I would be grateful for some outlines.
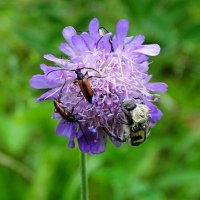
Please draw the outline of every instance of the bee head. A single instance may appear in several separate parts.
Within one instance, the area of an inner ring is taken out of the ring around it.
[[[123,108],[128,111],[130,111],[136,108],[136,103],[135,105],[134,101],[130,100],[127,100],[122,103],[122,108]]]

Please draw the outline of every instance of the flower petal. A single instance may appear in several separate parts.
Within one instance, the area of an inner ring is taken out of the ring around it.
[[[61,43],[59,47],[60,51],[62,51],[62,52],[70,57],[77,55],[76,54],[75,50],[66,43]]]
[[[110,41],[111,34],[109,33],[103,36],[102,37],[99,41],[97,47],[97,48],[100,47],[100,48],[105,50],[105,52],[110,52],[111,50],[111,45],[109,39]]]
[[[140,54],[136,56],[138,57],[134,60],[136,61],[134,62],[141,63],[148,60],[148,56],[147,56],[143,54]]]
[[[157,108],[158,107],[149,102],[147,105],[148,106],[150,110],[149,113],[151,116],[151,127],[153,127],[157,121],[159,121],[162,116],[162,112]]]
[[[50,72],[54,70],[57,70],[59,68],[57,67],[48,66],[45,64],[41,64],[40,67],[41,69],[44,73],[46,75]]]
[[[142,45],[144,41],[145,38],[144,35],[138,35],[134,37],[133,37],[131,41],[128,43],[127,42],[126,48],[133,48],[139,45]]]
[[[84,40],[86,44],[86,46],[87,46],[89,50],[93,50],[95,46],[95,42],[93,41],[91,37],[88,33],[85,32],[81,34],[81,36]]]
[[[148,71],[149,67],[149,63],[148,62],[144,62],[136,66],[136,69],[140,71],[140,72],[144,72],[143,73]]]
[[[34,75],[30,80],[29,82],[31,86],[32,87],[38,89],[47,89],[55,87],[59,84],[58,83],[56,80],[50,79],[43,75]]]
[[[151,56],[155,56],[159,54],[160,52],[160,46],[156,44],[151,44],[153,45],[142,45],[137,48],[138,49],[133,50],[133,52],[138,53],[140,53]]]
[[[56,131],[57,135],[61,135],[66,137],[69,138],[71,134],[71,130],[73,125],[75,124],[71,123],[70,123],[64,119],[62,119],[57,126]]]
[[[88,49],[84,41],[81,36],[77,35],[74,35],[72,38],[72,42],[74,46],[77,50],[81,52],[88,51]]]
[[[69,64],[69,62],[65,59],[56,58],[54,55],[50,54],[46,54],[45,53],[44,58],[50,61],[52,61],[56,63],[57,64],[64,66],[68,66]]]
[[[56,112],[54,112],[52,118],[55,119],[61,119],[62,118],[60,114]]]
[[[106,143],[106,135],[103,133],[95,133],[91,132],[88,130],[89,131],[84,131],[84,133],[78,135],[82,135],[78,138],[77,138],[80,150],[86,153],[91,154],[96,154],[101,153],[105,151]]]
[[[123,19],[124,20],[119,20],[116,27],[116,36],[117,44],[118,48],[123,48],[124,41],[128,32],[128,21]]]
[[[91,37],[94,41],[95,42],[97,42],[98,41],[100,37],[99,32],[99,22],[97,18],[93,18],[90,22],[89,27],[89,33]]]
[[[162,82],[156,82],[152,83],[149,83],[146,85],[148,90],[152,91],[153,92],[166,92],[168,86],[164,83]]]
[[[75,29],[71,26],[66,27],[64,28],[62,33],[65,39],[70,46],[74,46],[72,44],[72,39],[71,41],[72,36],[76,35],[77,34]]]
[[[54,88],[43,94],[38,98],[37,97],[36,102],[39,102],[44,100],[57,98],[60,92],[61,87],[57,87],[59,88]]]
[[[77,123],[76,125],[76,123],[72,123],[67,121],[64,119],[62,119],[58,125],[56,129],[56,133],[59,135],[61,135],[65,137],[69,138],[68,146],[69,148],[73,148],[75,147],[75,143],[74,140],[76,136]]]
[[[75,143],[74,140],[76,136],[77,135],[76,130],[73,130],[71,133],[70,138],[68,144],[69,149],[70,148],[74,148],[75,147]]]

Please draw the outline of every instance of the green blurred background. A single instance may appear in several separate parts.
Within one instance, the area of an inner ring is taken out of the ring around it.
[[[161,55],[151,58],[150,73],[154,74],[153,81],[165,81],[169,86],[168,92],[162,95],[161,101],[158,106],[164,113],[163,117],[152,131],[150,139],[142,145],[136,148],[124,144],[121,148],[117,148],[109,142],[105,153],[87,157],[88,164],[90,199],[95,200],[109,199],[114,200],[149,200],[186,199],[195,200],[200,198],[200,94],[200,1],[176,0],[161,1],[149,0],[129,0],[125,1],[115,0],[90,1],[70,0],[49,1],[45,0],[36,1],[30,0],[6,1],[0,0],[0,60],[1,64],[0,77],[1,94],[0,103],[0,200],[22,200],[26,199],[43,200],[78,200],[80,191],[79,184],[79,149],[68,149],[66,138],[56,136],[55,131],[57,121],[50,119],[54,109],[51,101],[36,104],[35,100],[43,91],[31,89],[28,82],[32,75],[40,73],[39,65],[45,61],[42,54],[51,53],[59,57],[62,55],[58,48],[59,44],[64,41],[61,32],[65,26],[72,25],[78,30],[87,30],[87,25],[94,16],[100,20],[101,25],[114,32],[116,23],[120,18],[128,18],[130,25],[129,35],[144,34],[146,38],[146,43],[158,43],[161,47]]]

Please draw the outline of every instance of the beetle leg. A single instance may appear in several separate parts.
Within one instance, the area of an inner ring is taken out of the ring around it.
[[[76,85],[78,85],[78,80],[75,80],[73,83]]]
[[[79,94],[78,92],[77,97],[81,97],[82,95],[81,96],[81,91],[79,91]]]

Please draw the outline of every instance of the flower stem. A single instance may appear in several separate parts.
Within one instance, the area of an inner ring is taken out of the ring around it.
[[[81,152],[80,158],[80,162],[81,178],[81,200],[88,200],[88,182],[86,168],[86,157],[85,153]]]

